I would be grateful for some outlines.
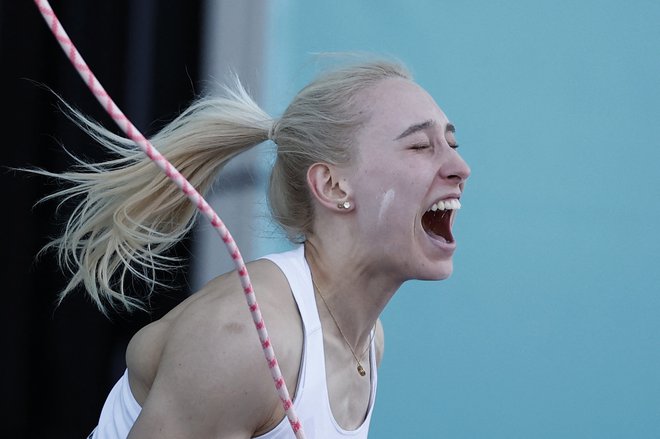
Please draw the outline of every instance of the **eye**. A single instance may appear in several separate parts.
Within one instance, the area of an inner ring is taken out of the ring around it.
[[[448,146],[453,149],[458,149],[459,145],[456,140],[455,133],[452,129],[445,134],[445,136]]]
[[[414,150],[422,150],[426,149],[431,148],[431,145],[428,143],[421,143],[417,144],[411,145],[409,149]]]

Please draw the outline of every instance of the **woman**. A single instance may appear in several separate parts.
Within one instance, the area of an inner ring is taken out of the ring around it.
[[[367,437],[376,389],[376,370],[382,356],[384,341],[379,315],[403,282],[412,279],[444,279],[450,275],[456,245],[451,230],[469,168],[457,152],[453,126],[428,93],[415,83],[402,65],[388,61],[370,61],[336,69],[321,76],[300,91],[280,118],[274,121],[252,101],[237,81],[223,98],[201,98],[150,141],[203,193],[228,159],[270,138],[278,147],[268,194],[272,213],[298,248],[250,262],[248,268],[279,362],[306,435],[310,438]],[[288,438],[293,436],[266,363],[236,273],[228,273],[211,281],[161,319],[137,332],[126,352],[127,371],[109,395],[92,438]],[[80,124],[123,158],[59,177],[75,184],[58,195],[85,195],[62,237],[54,243],[73,265],[73,276],[65,294],[81,283],[99,306],[140,306],[139,300],[124,293],[122,280],[130,272],[153,282],[153,271],[169,264],[163,253],[189,231],[195,215],[194,206],[130,142],[101,129],[78,115]]]

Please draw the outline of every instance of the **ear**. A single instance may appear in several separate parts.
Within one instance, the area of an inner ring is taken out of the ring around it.
[[[310,166],[307,172],[307,181],[310,188],[311,192],[318,202],[330,209],[345,211],[352,210],[352,207],[346,208],[340,208],[338,205],[350,200],[350,190],[348,182],[341,176],[339,171],[335,166],[320,162]]]

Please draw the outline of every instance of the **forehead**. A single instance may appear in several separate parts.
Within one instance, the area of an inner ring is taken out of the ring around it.
[[[414,82],[400,78],[385,79],[367,90],[358,97],[358,101],[362,106],[367,117],[358,136],[366,135],[371,136],[377,135],[387,137],[391,140],[395,138],[411,125],[417,124],[427,121],[432,121],[435,128],[440,132],[444,132],[444,128],[448,122],[447,117],[434,100],[424,89]]]

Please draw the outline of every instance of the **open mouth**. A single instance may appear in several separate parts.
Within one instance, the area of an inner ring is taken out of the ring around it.
[[[422,217],[422,226],[426,233],[437,239],[443,239],[446,243],[454,243],[454,238],[451,231],[452,219],[454,215],[454,211],[460,209],[461,205],[458,199],[448,199],[450,200],[439,201],[435,203],[426,211]]]

